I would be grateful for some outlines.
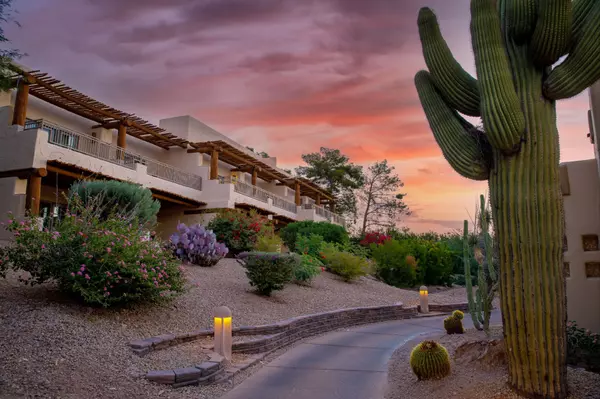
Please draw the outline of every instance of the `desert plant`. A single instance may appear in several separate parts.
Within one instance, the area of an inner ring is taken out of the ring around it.
[[[318,257],[324,242],[322,236],[315,234],[311,234],[308,236],[302,235],[298,235],[294,249],[294,252],[301,254],[307,254],[313,257]]]
[[[295,246],[298,236],[302,235],[307,236],[314,234],[322,236],[325,242],[343,244],[349,241],[349,235],[345,228],[341,226],[327,222],[302,221],[289,224],[280,231],[280,236],[290,251],[295,251]]]
[[[323,261],[326,265],[329,271],[341,277],[344,281],[349,282],[357,279],[368,274],[370,268],[370,264],[366,258],[360,257],[346,252],[336,251],[331,251],[326,255],[322,254],[321,257]]]
[[[195,224],[188,227],[183,223],[179,223],[177,227],[177,232],[171,235],[170,240],[171,248],[177,258],[199,266],[214,266],[221,259],[227,255],[228,249],[225,244],[217,242],[215,234],[200,224]]]
[[[160,202],[154,199],[152,193],[149,189],[137,184],[112,180],[98,180],[94,181],[78,181],[71,186],[69,193],[69,198],[76,195],[80,198],[85,207],[89,205],[97,209],[101,209],[96,206],[89,204],[90,201],[97,202],[101,198],[102,212],[102,217],[107,218],[116,212],[122,216],[128,215],[132,218],[137,218],[140,223],[145,224],[154,224],[160,207]]]
[[[313,278],[319,274],[323,268],[323,263],[318,259],[308,254],[300,254],[301,260],[297,265],[294,271],[294,276],[295,282],[302,284],[307,284],[311,282]]]
[[[260,252],[281,252],[282,248],[283,242],[279,236],[274,234],[269,234],[267,235],[263,235],[258,238],[254,247],[255,251]]]
[[[300,256],[294,253],[287,254],[275,253],[253,252],[244,252],[237,256],[238,262],[244,266],[251,286],[256,287],[258,293],[262,295],[269,296],[274,291],[283,289],[285,285],[293,280],[295,271],[301,261]]]
[[[218,213],[209,223],[207,227],[215,233],[218,241],[224,243],[233,255],[253,250],[259,237],[273,234],[273,226],[271,221],[254,211],[246,212],[235,209],[228,209]]]
[[[498,287],[498,277],[494,263],[492,238],[489,232],[489,228],[491,215],[485,204],[485,198],[482,194],[480,197],[480,207],[477,213],[476,217],[478,233],[478,241],[474,248],[474,257],[479,265],[477,291],[473,295],[472,281],[465,281],[470,314],[473,320],[474,327],[479,330],[482,330],[489,334],[489,325],[494,298]],[[465,219],[463,238],[464,246],[464,265],[465,275],[471,275],[470,269],[471,263],[470,251],[468,247],[469,242],[468,238],[468,224]]]
[[[448,335],[449,334],[464,334],[464,328],[462,322],[464,317],[464,313],[459,310],[455,310],[452,315],[444,319],[444,327]]]
[[[566,349],[566,303],[562,243],[564,234],[562,197],[559,181],[559,138],[556,121],[556,100],[574,97],[600,78],[600,43],[597,39],[600,22],[600,2],[593,0],[551,0],[529,1],[503,0],[471,0],[471,34],[478,80],[469,75],[454,58],[441,33],[434,13],[428,7],[420,10],[418,23],[424,56],[429,71],[419,71],[415,77],[415,85],[434,136],[451,166],[462,176],[475,180],[488,180],[494,224],[499,251],[500,291],[504,333],[509,366],[509,384],[517,391],[527,395],[554,399],[567,397]],[[476,128],[458,113],[482,117],[484,132]],[[559,59],[568,54],[566,58],[553,68]]]
[[[418,380],[440,379],[450,374],[451,368],[449,356],[447,350],[440,344],[433,341],[423,341],[412,350],[410,357],[410,365]]]
[[[182,291],[185,282],[180,264],[168,250],[164,250],[158,239],[152,241],[147,239],[147,230],[125,218],[114,214],[106,218],[100,216],[104,208],[99,211],[87,203],[83,205],[75,195],[69,202],[69,210],[64,217],[56,223],[53,230],[40,229],[36,217],[18,221],[12,216],[6,228],[14,234],[15,240],[3,250],[4,260],[12,269],[25,271],[30,274],[23,282],[32,285],[55,281],[61,289],[81,299],[87,304],[107,307],[137,301],[152,301],[171,296]]]

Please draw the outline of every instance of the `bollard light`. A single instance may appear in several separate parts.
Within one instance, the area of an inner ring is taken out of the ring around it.
[[[420,307],[421,313],[429,313],[428,298],[428,290],[426,286],[421,286],[419,291],[420,295]]]
[[[214,314],[214,351],[222,356],[227,360],[231,360],[232,354],[232,312],[228,307],[222,306],[215,309]]]

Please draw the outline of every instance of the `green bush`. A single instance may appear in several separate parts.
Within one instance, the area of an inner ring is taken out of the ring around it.
[[[102,210],[101,217],[106,219],[111,215],[117,213],[127,218],[136,218],[142,224],[155,224],[160,207],[160,202],[154,199],[150,190],[140,185],[112,180],[98,180],[96,181],[78,181],[71,186],[69,194],[69,199],[75,195],[80,198],[83,205]]]
[[[69,203],[69,211],[64,218],[58,221],[52,231],[39,229],[36,217],[19,222],[12,217],[7,227],[15,236],[14,242],[2,250],[4,261],[13,269],[29,272],[30,276],[23,282],[32,285],[55,280],[61,289],[81,299],[88,304],[106,307],[136,301],[150,301],[172,296],[183,290],[184,280],[180,264],[159,240],[147,240],[148,231],[123,216],[114,214],[102,215],[102,210],[88,204],[84,207],[75,195]]]
[[[321,256],[329,271],[341,277],[344,281],[349,282],[363,276],[367,275],[370,269],[370,265],[367,259],[349,253],[336,250],[331,250],[331,247],[323,250]]]
[[[301,259],[299,255],[294,253],[289,254],[258,252],[243,252],[238,255],[238,260],[246,269],[246,274],[249,280],[251,286],[256,287],[258,293],[264,295],[269,296],[274,291],[283,289],[285,285],[294,279],[294,272],[299,266]]]
[[[307,236],[314,234],[322,236],[325,242],[342,244],[348,242],[349,238],[348,232],[341,226],[326,222],[302,221],[289,224],[280,231],[280,236],[290,251],[295,251],[295,246],[298,236],[302,235]]]
[[[209,222],[207,228],[213,231],[217,237],[217,241],[225,243],[231,254],[237,254],[244,252],[252,251],[256,245],[259,237],[273,234],[273,226],[270,220],[254,211],[246,212],[234,209],[229,209],[221,212]]]
[[[372,250],[372,256],[376,265],[376,276],[389,285],[399,287],[412,287],[416,284],[418,262],[413,258],[411,247],[404,242],[400,242],[395,240],[389,240],[380,245],[373,245]]]
[[[299,235],[297,238],[294,251],[299,254],[307,254],[315,258],[319,257],[320,252],[324,241],[322,235],[312,234],[309,236]]]
[[[297,266],[294,272],[296,282],[304,284],[310,283],[314,277],[318,275],[323,267],[323,263],[318,259],[308,254],[300,254],[301,262]]]
[[[567,323],[567,363],[576,366],[583,366],[586,370],[594,372],[600,372],[600,334],[594,333],[587,329],[580,328],[574,320]]]
[[[274,235],[265,235],[258,237],[256,244],[254,248],[256,252],[281,252],[283,242],[278,235],[272,234]]]

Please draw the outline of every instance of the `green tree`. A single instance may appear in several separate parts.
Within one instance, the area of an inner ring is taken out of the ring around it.
[[[6,91],[12,89],[14,86],[14,82],[13,78],[14,74],[11,67],[13,61],[20,58],[25,55],[16,49],[0,49],[0,91]],[[18,22],[13,19],[13,13],[12,4],[13,0],[0,0],[0,43],[7,44],[11,41],[5,36],[3,24],[10,22],[12,22],[20,26]]]
[[[489,181],[492,215],[499,256],[500,293],[506,350],[508,354],[509,384],[517,391],[529,397],[560,399],[567,397],[566,338],[566,301],[563,268],[563,202],[559,181],[559,140],[556,115],[556,100],[573,97],[600,79],[600,41],[598,37],[600,22],[600,1],[591,0],[471,0],[471,34],[477,79],[468,74],[454,58],[441,33],[435,14],[428,7],[420,10],[418,24],[427,71],[419,71],[414,78],[418,94],[434,136],[444,156],[456,172],[468,179]],[[485,133],[477,130],[458,113],[482,118]],[[565,55],[561,63],[553,67]]]
[[[321,147],[319,152],[306,154],[302,155],[302,159],[307,165],[296,168],[296,173],[300,176],[305,177],[328,190],[336,197],[336,211],[337,213],[355,218],[357,214],[357,202],[353,191],[364,185],[364,176],[362,167],[354,164],[350,162],[348,157],[342,154],[340,150]]]
[[[361,237],[368,231],[375,229],[387,229],[395,226],[400,216],[410,214],[409,206],[403,201],[406,194],[402,194],[397,191],[405,185],[394,171],[394,166],[389,166],[387,160],[383,160],[375,163],[368,167],[363,186],[356,191],[362,217]]]

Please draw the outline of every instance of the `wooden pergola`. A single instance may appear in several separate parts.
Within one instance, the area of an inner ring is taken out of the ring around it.
[[[277,185],[285,185],[295,190],[295,201],[296,205],[301,205],[301,195],[314,199],[317,205],[328,204],[333,207],[334,201],[334,197],[328,192],[309,180],[303,178],[293,177],[286,173],[250,155],[230,144],[221,140],[215,141],[188,143],[193,149],[188,149],[188,153],[202,153],[210,155],[211,161],[209,177],[212,181],[218,179],[218,162],[221,161],[235,167],[232,171],[238,171],[252,174],[251,184],[256,186],[258,178],[268,182],[278,181]]]
[[[16,83],[17,91],[13,120],[14,125],[24,126],[26,121],[26,114],[29,94],[58,107],[98,123],[94,128],[99,127],[118,130],[118,138],[117,145],[122,148],[126,148],[126,135],[129,135],[167,150],[171,147],[187,148],[187,141],[177,137],[161,128],[150,123],[135,115],[118,110],[91,98],[66,85],[59,80],[39,71],[27,71],[12,64],[11,68],[15,74],[14,79]]]

